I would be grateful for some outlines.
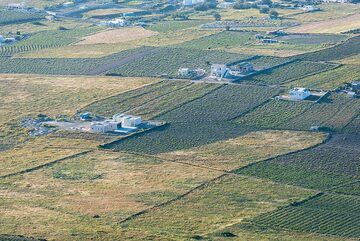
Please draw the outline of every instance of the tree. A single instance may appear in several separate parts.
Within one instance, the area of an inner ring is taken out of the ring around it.
[[[238,2],[234,4],[233,8],[236,9],[249,9],[251,8],[251,4],[245,3],[240,2],[242,1],[238,1]]]
[[[221,21],[221,16],[218,12],[214,12],[213,15],[213,16],[215,19],[215,21]]]
[[[277,17],[278,19],[279,13],[277,11],[271,10],[269,13],[270,18],[276,19]]]

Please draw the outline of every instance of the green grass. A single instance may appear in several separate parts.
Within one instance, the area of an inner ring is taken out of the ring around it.
[[[358,224],[360,221],[360,211],[359,207],[360,201],[360,197],[328,194],[324,194],[309,200],[302,203],[294,204],[260,216],[256,218],[252,221],[256,224],[266,227],[278,229],[284,229],[302,232],[316,233],[346,237],[360,238],[360,228]]]
[[[310,76],[293,81],[287,84],[287,86],[300,86],[312,89],[332,90],[336,89],[345,83],[350,83],[356,81],[360,79],[360,75],[359,66],[353,65],[345,65],[337,68],[333,69]]]

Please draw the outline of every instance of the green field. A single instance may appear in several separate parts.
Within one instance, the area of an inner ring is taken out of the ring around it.
[[[25,22],[35,21],[44,18],[44,16],[43,14],[33,13],[22,12],[16,11],[12,11],[1,9],[0,10],[0,27],[1,25],[12,24],[17,24]]]
[[[246,55],[236,54],[218,51],[199,50],[179,48],[159,48],[154,54],[129,62],[107,72],[111,75],[132,76],[153,76],[166,75],[172,77],[177,77],[177,72],[179,68],[201,68],[208,70],[213,63],[226,63],[240,60],[249,57]]]
[[[343,43],[340,44],[334,47],[328,48],[310,53],[302,54],[304,55],[295,56],[292,58],[299,59],[309,61],[327,61],[338,60],[342,59],[356,55],[360,53],[360,37],[358,36],[354,36],[356,37],[351,38]]]
[[[301,203],[297,203],[257,217],[253,221],[254,223],[267,228],[284,229],[302,232],[316,233],[346,237],[360,237],[360,227],[357,225],[360,221],[360,212],[359,207],[360,201],[360,197],[328,194],[323,194],[315,197],[307,201]]]
[[[226,85],[215,90],[201,98],[195,100],[157,117],[158,120],[162,120],[168,123],[166,126],[134,136],[133,136],[105,147],[121,151],[141,152],[153,154],[193,147],[210,143],[217,141],[236,137],[249,131],[251,128],[243,127],[231,121],[233,119],[257,106],[275,94],[277,90],[265,87],[251,86],[231,86]]]
[[[345,65],[337,68],[333,69],[317,74],[307,77],[296,80],[288,83],[287,86],[300,86],[312,89],[332,90],[336,89],[345,83],[351,83],[360,79],[360,71],[359,66],[353,65]]]
[[[275,129],[280,128],[280,126],[292,119],[300,115],[306,110],[311,107],[312,103],[306,102],[296,102],[280,100],[270,100],[270,101],[260,106],[253,111],[237,119],[237,123],[241,125],[252,126],[261,129]]]
[[[270,84],[271,85],[276,84],[280,84],[296,79],[306,76],[311,75],[331,69],[335,68],[337,65],[333,64],[312,62],[302,61],[295,61],[282,66],[271,69],[243,79],[245,81],[250,81],[256,83]]]
[[[80,40],[83,37],[98,31],[102,30],[103,28],[95,26],[90,27],[82,28],[75,28],[67,30],[52,30],[42,31],[35,33],[31,34],[29,38],[20,41],[14,44],[4,46],[0,48],[0,56],[7,56],[19,53],[27,52],[32,51],[36,51],[47,48],[54,48],[67,45]]]

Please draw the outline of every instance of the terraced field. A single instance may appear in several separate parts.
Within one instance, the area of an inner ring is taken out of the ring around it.
[[[256,217],[253,222],[264,227],[268,227],[278,229],[288,229],[303,232],[317,233],[347,237],[360,237],[360,227],[356,224],[360,222],[360,212],[359,207],[360,201],[360,197],[351,196],[328,194],[319,195],[314,198],[304,202],[294,204],[260,216]]]

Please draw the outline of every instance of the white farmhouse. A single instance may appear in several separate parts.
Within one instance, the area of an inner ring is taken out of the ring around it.
[[[141,124],[142,122],[141,117],[137,116],[128,115],[119,113],[114,115],[113,118],[114,121],[121,122],[121,126],[126,128],[129,127],[135,127]]]
[[[105,21],[100,22],[101,27],[102,26],[117,27],[123,27],[129,25],[129,22],[122,18],[116,18],[116,19]]]
[[[23,3],[10,3],[12,4],[8,4],[7,9],[10,10],[23,10],[25,7]]]
[[[294,100],[303,100],[310,96],[311,95],[310,91],[306,88],[300,88],[296,87],[298,88],[294,88],[289,91],[289,97]]]
[[[229,70],[227,66],[223,64],[212,64],[211,66],[211,70],[210,77],[219,78],[223,78],[227,72]]]
[[[70,1],[68,2],[66,2],[61,5],[64,7],[71,7],[75,5],[75,3]]]
[[[103,122],[95,122],[90,125],[90,128],[91,132],[97,133],[101,133],[112,132],[118,129],[121,123],[113,120],[107,120]]]
[[[192,71],[188,68],[180,68],[178,71],[179,75],[182,76],[189,76],[191,72]]]

